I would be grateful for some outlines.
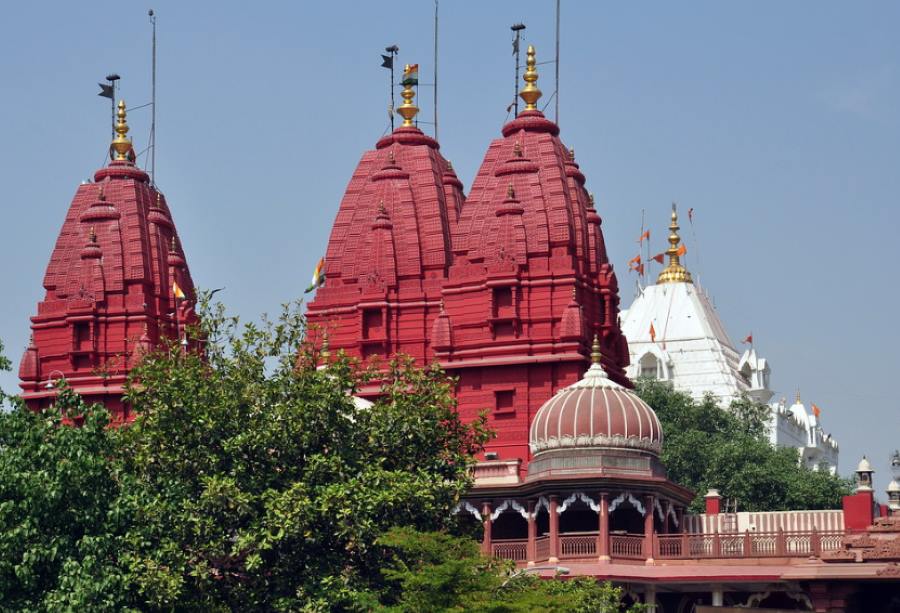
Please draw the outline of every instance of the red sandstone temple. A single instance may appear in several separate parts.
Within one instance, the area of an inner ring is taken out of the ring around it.
[[[55,396],[57,383],[63,380],[89,402],[103,402],[119,423],[132,419],[121,393],[128,373],[142,353],[157,345],[161,338],[183,338],[184,325],[193,321],[192,301],[193,284],[166,199],[150,182],[149,175],[135,165],[124,101],[119,101],[115,137],[110,148],[111,163],[94,174],[94,182],[82,184],[73,198],[52,254],[43,282],[46,293],[31,321],[32,339],[23,357],[19,372],[24,400],[35,411],[48,405]],[[176,297],[176,288],[184,295]]]
[[[686,514],[696,494],[670,481],[659,456],[665,438],[654,411],[630,390],[627,342],[620,330],[617,280],[605,250],[600,218],[574,155],[559,139],[559,128],[536,108],[539,96],[534,48],[529,47],[522,96],[526,107],[490,145],[468,195],[435,141],[416,127],[412,87],[403,90],[402,125],[363,155],[341,202],[327,248],[324,283],[307,309],[312,340],[366,360],[408,353],[420,363],[436,361],[458,380],[456,393],[460,414],[471,419],[486,410],[496,435],[476,469],[475,486],[456,511],[483,526],[483,552],[510,560],[545,577],[588,575],[622,584],[632,600],[654,605],[656,611],[680,613],[732,605],[756,610],[872,611],[900,610],[900,556],[900,517],[888,517],[864,483],[872,474],[861,465],[859,491],[845,501],[844,510],[767,513],[722,513],[718,492],[708,492],[705,515]],[[360,395],[374,397],[379,391],[374,385]]]
[[[875,503],[868,463],[859,465],[857,493],[845,499],[843,510],[760,513],[723,513],[717,491],[706,493],[706,513],[694,516],[685,511],[696,494],[670,481],[659,458],[665,439],[655,412],[633,393],[623,370],[628,364],[627,342],[620,330],[617,280],[605,250],[600,218],[574,154],[559,138],[559,128],[536,108],[540,95],[534,49],[529,46],[522,93],[525,108],[490,146],[468,195],[435,141],[415,126],[414,91],[407,85],[402,94],[402,125],[363,155],[338,210],[326,254],[326,281],[307,310],[311,339],[365,360],[409,354],[421,364],[436,361],[458,380],[456,395],[461,414],[469,419],[486,410],[496,434],[476,469],[474,488],[456,509],[462,520],[479,523],[483,532],[483,550],[546,577],[587,575],[624,585],[629,598],[668,613],[719,610],[897,611],[900,605],[900,516]],[[28,406],[37,411],[52,402],[60,379],[91,401],[105,402],[120,423],[132,418],[121,396],[126,376],[141,354],[165,339],[185,339],[184,324],[192,321],[193,284],[166,200],[135,163],[122,102],[109,164],[76,191],[44,278],[45,296],[32,320],[33,337],[20,366],[21,387]],[[900,510],[900,487],[894,488],[891,507]],[[374,398],[379,390],[373,385],[360,394]]]

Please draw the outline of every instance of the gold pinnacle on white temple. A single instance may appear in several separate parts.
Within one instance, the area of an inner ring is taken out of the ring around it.
[[[679,229],[677,212],[675,202],[672,206],[669,241],[670,245],[665,253],[669,258],[668,264],[660,273],[657,279],[657,284],[678,282],[691,283],[692,279],[690,274],[680,261],[680,256],[682,252],[681,240],[678,234]]]

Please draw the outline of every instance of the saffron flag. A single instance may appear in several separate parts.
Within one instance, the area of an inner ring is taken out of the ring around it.
[[[742,342],[742,343],[747,344],[753,344],[753,338],[752,333],[746,337]]]
[[[652,260],[654,260],[660,264],[664,264],[664,253],[660,253],[650,258]]]
[[[305,291],[305,293],[309,293],[324,284],[325,280],[324,267],[325,259],[323,256],[318,262],[313,272],[311,283]]]
[[[816,418],[820,418],[821,411],[819,407],[815,404],[812,404],[812,411]]]
[[[182,300],[186,299],[186,296],[182,290],[177,283],[178,282],[173,281],[173,285],[172,287],[173,293],[176,299]]]
[[[686,255],[687,251],[686,245],[685,244],[681,244],[678,249],[677,252],[677,256],[682,256]]]
[[[644,239],[649,240],[650,236],[650,230],[648,229],[641,234],[637,242],[642,243]]]
[[[413,64],[411,65],[407,65],[404,70],[403,78],[401,82],[402,86],[418,85],[419,75],[419,64]]]
[[[650,325],[649,332],[651,338],[651,342],[655,342],[656,334],[656,332],[653,324],[651,321]]]
[[[639,253],[638,255],[628,261],[628,268],[631,270],[637,269],[638,265],[640,265],[641,261],[641,257]]]
[[[645,266],[642,262],[635,267],[635,270],[638,272],[639,276],[643,277],[645,272]]]

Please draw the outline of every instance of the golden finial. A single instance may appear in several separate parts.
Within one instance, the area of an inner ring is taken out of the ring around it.
[[[523,157],[523,152],[520,144],[518,140],[514,142],[514,148],[513,152],[515,157],[519,157],[519,158]]]
[[[685,254],[685,247],[680,244],[680,237],[677,232],[680,228],[677,215],[676,205],[674,202],[672,206],[669,241],[670,245],[666,252],[669,257],[669,263],[660,273],[657,279],[657,284],[675,282],[692,283],[692,276],[680,262],[680,256]]]
[[[795,404],[801,404],[801,399],[799,387],[798,389],[797,387]]]
[[[598,336],[596,333],[593,338],[591,357],[592,364],[600,364],[602,358],[601,349]]]
[[[539,77],[536,68],[535,48],[529,44],[527,52],[526,70],[524,74],[525,85],[519,93],[520,97],[526,102],[525,110],[537,110],[536,102],[542,96],[542,92],[535,84]]]
[[[401,96],[404,102],[397,108],[397,112],[404,120],[402,126],[406,127],[413,126],[413,119],[420,110],[412,101],[415,96],[415,92],[411,81],[405,81],[404,88],[401,92]],[[409,72],[410,65],[406,64],[405,72]]]
[[[327,330],[323,330],[322,337],[322,344],[321,348],[320,355],[323,361],[327,361],[330,357],[330,349],[329,338]]]
[[[512,183],[508,183],[507,195],[507,199],[511,200],[515,199],[515,191],[514,187]]]
[[[126,120],[126,107],[124,99],[118,102],[117,119],[115,127],[116,137],[113,139],[111,147],[113,160],[118,161],[128,161],[128,154],[132,147],[132,141],[126,136],[130,129]]]

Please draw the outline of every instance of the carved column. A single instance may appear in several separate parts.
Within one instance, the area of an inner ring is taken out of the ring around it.
[[[661,534],[668,534],[669,532],[668,527],[670,510],[672,505],[671,501],[666,500],[662,506],[664,515],[663,516]]]
[[[680,532],[686,532],[684,524],[684,507],[678,506],[676,509],[676,515],[678,526],[676,526],[676,530]]]
[[[527,538],[526,557],[528,566],[534,566],[536,555],[536,533],[537,531],[536,522],[535,501],[529,500],[527,503],[527,510],[528,514],[527,521]]]
[[[654,525],[653,519],[654,505],[654,497],[651,495],[647,495],[644,502],[646,512],[644,518],[644,555],[648,563],[652,563],[654,556],[653,547]]]
[[[604,492],[600,494],[600,509],[598,515],[599,524],[597,548],[598,556],[601,562],[610,560],[609,549],[609,505],[608,494]]]
[[[559,560],[559,527],[558,504],[558,497],[552,494],[549,498],[549,563],[557,563]]]
[[[483,532],[482,551],[485,555],[492,556],[492,540],[491,535],[492,521],[491,517],[492,509],[490,502],[485,502],[482,507]]]

